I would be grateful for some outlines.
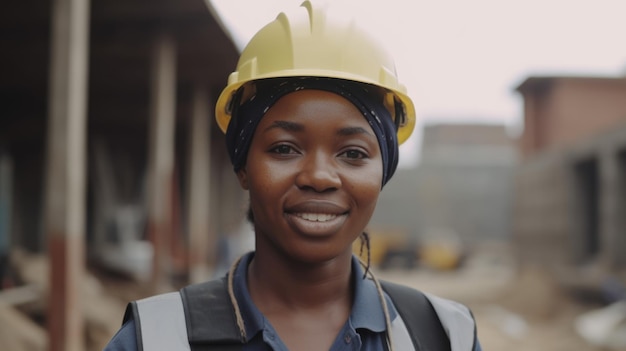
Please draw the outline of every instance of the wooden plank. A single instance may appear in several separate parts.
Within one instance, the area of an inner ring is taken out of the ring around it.
[[[28,284],[30,285],[25,285],[2,290],[0,292],[0,304],[15,306],[38,301],[42,298],[42,294],[40,290],[37,286],[33,284]]]

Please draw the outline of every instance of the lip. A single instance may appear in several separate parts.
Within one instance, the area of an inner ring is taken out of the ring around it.
[[[347,208],[332,202],[326,201],[313,200],[298,203],[287,207],[285,213],[285,217],[288,223],[293,230],[305,236],[318,237],[330,236],[340,230],[347,218],[349,212]],[[306,214],[327,214],[334,215],[334,218],[324,221],[318,221],[303,219],[299,214]]]
[[[323,200],[309,200],[286,206],[285,211],[290,214],[301,213],[316,213],[333,214],[339,216],[347,213],[349,209],[334,202]]]

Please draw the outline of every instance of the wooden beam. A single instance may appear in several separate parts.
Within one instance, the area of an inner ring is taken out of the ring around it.
[[[51,72],[49,90],[49,112],[45,209],[45,232],[48,242],[51,274],[47,321],[49,334],[49,349],[53,351],[80,351],[85,349],[84,345],[82,304],[80,292],[85,261],[84,253],[85,217],[85,143],[89,30],[89,0],[54,0],[52,4]]]
[[[168,277],[171,267],[171,263],[168,237],[172,232],[172,191],[174,168],[174,151],[176,100],[176,52],[175,43],[171,35],[163,34],[157,37],[155,41],[153,55],[151,94],[150,129],[148,151],[149,163],[148,167],[149,179],[148,228],[154,251],[151,282],[153,291],[158,292],[168,290],[170,283]]]
[[[215,233],[210,232],[210,170],[211,156],[210,143],[211,125],[210,120],[213,115],[210,102],[210,97],[205,87],[197,86],[194,91],[192,116],[189,126],[190,142],[189,147],[189,170],[187,218],[189,233],[189,256],[190,260],[189,267],[189,278],[191,283],[201,282],[208,279],[215,264],[215,254],[216,242]]]

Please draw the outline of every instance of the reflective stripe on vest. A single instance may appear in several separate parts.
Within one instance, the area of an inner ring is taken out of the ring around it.
[[[408,351],[414,351],[415,349],[410,336],[408,330],[399,314],[398,314],[391,324],[391,334],[392,342],[394,350],[401,351],[407,350]]]
[[[140,326],[144,351],[163,350],[191,351],[187,336],[187,331],[184,310],[181,297],[179,291],[165,294],[158,295],[137,301],[137,310],[140,318],[139,322]]]

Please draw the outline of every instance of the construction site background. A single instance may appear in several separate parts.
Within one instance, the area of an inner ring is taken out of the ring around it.
[[[215,101],[236,63],[239,49],[209,0],[154,0],[149,2],[114,0],[24,0],[11,2],[0,11],[0,67],[4,67],[0,87],[0,350],[100,351],[119,328],[127,302],[221,275],[240,254],[254,247],[252,229],[246,220],[247,196],[238,185],[213,115]],[[398,171],[383,191],[370,225],[370,261],[377,276],[463,302],[471,307],[478,322],[478,335],[485,350],[626,350],[626,77],[528,76],[514,91],[523,101],[523,133],[515,135],[503,125],[446,123],[425,125],[419,166]],[[354,251],[367,261],[368,257],[358,241]]]

